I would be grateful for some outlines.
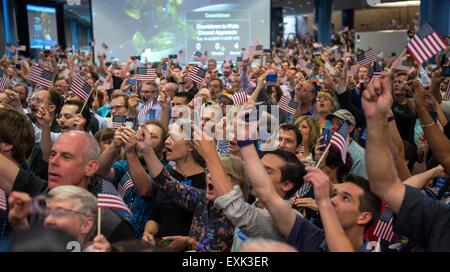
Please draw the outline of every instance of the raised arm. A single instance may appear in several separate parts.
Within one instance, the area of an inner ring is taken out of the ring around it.
[[[425,94],[423,86],[417,81],[413,81],[413,86],[415,98],[416,110],[421,122],[425,137],[434,155],[439,162],[445,169],[446,173],[450,173],[450,140],[441,132],[428,111],[425,100]]]
[[[254,145],[248,141],[241,142],[237,141],[241,148],[241,153],[248,176],[252,182],[253,187],[259,199],[269,211],[272,216],[275,223],[283,236],[287,237],[295,223],[296,217],[295,211],[289,207],[283,199],[279,196],[274,187],[271,180],[259,158],[259,157]],[[246,136],[256,131],[256,122],[252,122],[253,124],[248,125],[243,123],[245,114],[250,112],[248,105],[253,106],[251,103],[246,105],[247,109],[240,112],[238,115],[236,120],[238,129],[246,128],[247,131]],[[240,137],[237,139],[245,139]]]
[[[419,174],[412,176],[406,180],[405,179],[404,184],[408,185],[414,188],[421,190],[430,180],[439,176],[443,175],[444,171],[443,167],[440,165],[438,166],[433,168],[429,170]]]
[[[217,197],[221,196],[229,192],[233,189],[233,183],[230,177],[226,174],[219,157],[216,151],[214,140],[206,135],[206,133],[203,133],[200,128],[196,127],[195,130],[195,134],[194,147],[204,159],[206,161],[208,170],[211,176],[211,180],[214,186],[215,194],[216,192]]]
[[[111,145],[100,155],[99,162],[99,167],[97,171],[97,175],[104,177],[109,180],[113,180],[115,174],[113,168],[112,170],[112,165],[119,154],[122,142],[121,139],[121,135],[123,128],[118,128],[115,133],[113,141]]]
[[[405,186],[399,178],[395,169],[393,159],[389,149],[389,141],[387,115],[392,103],[392,98],[391,85],[388,76],[384,75],[380,77],[376,77],[373,81],[363,93],[362,101],[367,120],[367,132],[366,151],[365,156],[368,176],[370,184],[371,190],[384,201],[396,213],[398,213],[404,198],[405,190]]]
[[[330,179],[324,172],[317,168],[308,168],[304,179],[312,184],[314,189],[315,199],[319,209],[320,215],[324,230],[328,247],[330,252],[343,252],[356,251],[350,240],[347,236],[340,222],[330,198]]]
[[[132,129],[124,128],[122,132],[122,141],[124,145],[125,154],[128,162],[129,171],[132,181],[140,195],[146,197],[150,196],[152,192],[152,183],[150,178],[141,164],[139,160],[137,155],[136,150],[137,143],[135,133]]]

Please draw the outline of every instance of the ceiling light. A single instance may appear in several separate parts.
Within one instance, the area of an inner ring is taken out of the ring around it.
[[[398,1],[398,2],[380,3],[372,5],[372,7],[382,8],[393,7],[405,7],[416,6],[420,6],[420,1]]]

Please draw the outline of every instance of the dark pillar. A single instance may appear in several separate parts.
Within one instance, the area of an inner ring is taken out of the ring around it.
[[[342,10],[341,21],[341,29],[345,27],[347,27],[350,29],[354,29],[354,9],[344,9],[346,10]]]
[[[421,25],[427,21],[429,21],[431,24],[441,36],[450,35],[450,1],[421,0],[420,11],[420,23]]]
[[[315,0],[315,21],[317,21],[318,31],[318,35],[317,40],[324,45],[330,44],[331,38],[332,29],[331,20],[332,10],[332,6],[333,0]]]

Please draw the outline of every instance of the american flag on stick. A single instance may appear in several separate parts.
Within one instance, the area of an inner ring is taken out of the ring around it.
[[[82,98],[84,102],[88,101],[92,89],[90,85],[79,75],[77,75],[74,79],[70,87],[70,91],[71,91],[77,95],[81,98]]]
[[[5,70],[0,69],[0,92],[3,92],[4,88],[5,88],[8,81],[8,79],[4,71]]]
[[[201,84],[204,82],[204,78],[205,78],[207,71],[197,66],[195,67],[193,67],[189,72],[187,76],[188,79],[190,79],[196,83]]]
[[[381,75],[384,70],[382,66],[377,62],[374,62],[370,70],[370,73],[373,75]]]
[[[156,77],[156,70],[152,68],[146,67],[137,67],[136,72],[136,80],[141,81],[155,81]]]
[[[444,42],[440,36],[427,21],[425,24],[421,26],[419,30],[413,38],[407,44],[406,48],[413,58],[420,64],[426,61],[440,51],[446,48],[446,46]]]
[[[341,158],[344,163],[346,162],[346,155],[349,143],[349,125],[345,121],[341,126],[333,135],[330,140],[330,144],[338,149],[341,154]]]
[[[300,68],[304,70],[308,75],[312,74],[314,67],[315,66],[311,63],[309,63],[302,59],[300,59],[299,62]]]
[[[404,71],[409,71],[412,65],[412,63],[408,61],[397,61],[393,67],[393,69]]]
[[[97,195],[97,202],[98,208],[108,208],[113,209],[126,211],[131,214],[131,212],[128,207],[120,196],[118,196],[111,194],[105,194],[101,193]]]
[[[231,98],[235,106],[236,105],[242,105],[246,103],[248,99],[247,93],[244,91],[240,91],[242,92],[237,92],[234,94],[233,94]]]
[[[379,238],[387,241],[391,241],[392,240],[394,236],[393,225],[393,212],[390,208],[386,207],[385,207],[377,223],[373,234]]]
[[[127,180],[124,182],[119,182],[118,188],[118,192],[121,197],[124,198],[125,195],[128,190],[134,187],[134,184],[128,172],[126,174]]]
[[[143,116],[150,110],[148,109],[151,109],[153,105],[153,102],[149,102],[143,106],[142,107],[140,110],[138,114],[138,120]]]
[[[450,80],[447,86],[446,91],[442,99],[447,101],[450,100]]]
[[[374,50],[372,49],[370,49],[357,55],[356,58],[359,64],[360,65],[364,65],[372,63],[376,61],[376,54]]]
[[[28,81],[35,83],[47,88],[52,85],[53,73],[49,71],[44,69],[37,65],[31,66],[31,70],[28,76]]]
[[[290,98],[286,96],[282,96],[279,101],[278,103],[278,107],[284,111],[290,114],[294,115],[298,106],[298,103],[297,103]]]
[[[0,189],[0,212],[1,210],[5,210],[7,209],[6,200],[6,195],[4,190]]]
[[[165,63],[162,63],[161,67],[161,71],[162,77],[166,78],[167,74],[167,70],[168,66],[167,62],[163,62]]]
[[[338,61],[342,59],[344,55],[344,54],[342,50],[339,46],[335,46],[331,48],[331,54],[336,62],[337,61]]]

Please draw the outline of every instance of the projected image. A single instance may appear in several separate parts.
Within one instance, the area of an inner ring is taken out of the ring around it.
[[[56,8],[31,5],[27,5],[28,20],[28,24],[30,39],[30,48],[34,49],[37,48],[49,48],[57,44],[58,37],[57,37],[56,14]]]
[[[150,61],[159,61],[161,57],[166,57],[170,54],[177,54],[181,62],[189,62],[196,51],[204,52],[220,61],[230,57],[234,58],[241,53],[241,48],[246,48],[250,45],[258,43],[268,47],[270,40],[270,8],[270,0],[242,1],[237,0],[225,1],[212,0],[208,1],[184,0],[112,0],[108,1],[92,0],[94,36],[97,46],[103,43],[108,45],[107,54],[122,61],[126,60],[129,56],[140,55],[142,59]]]

